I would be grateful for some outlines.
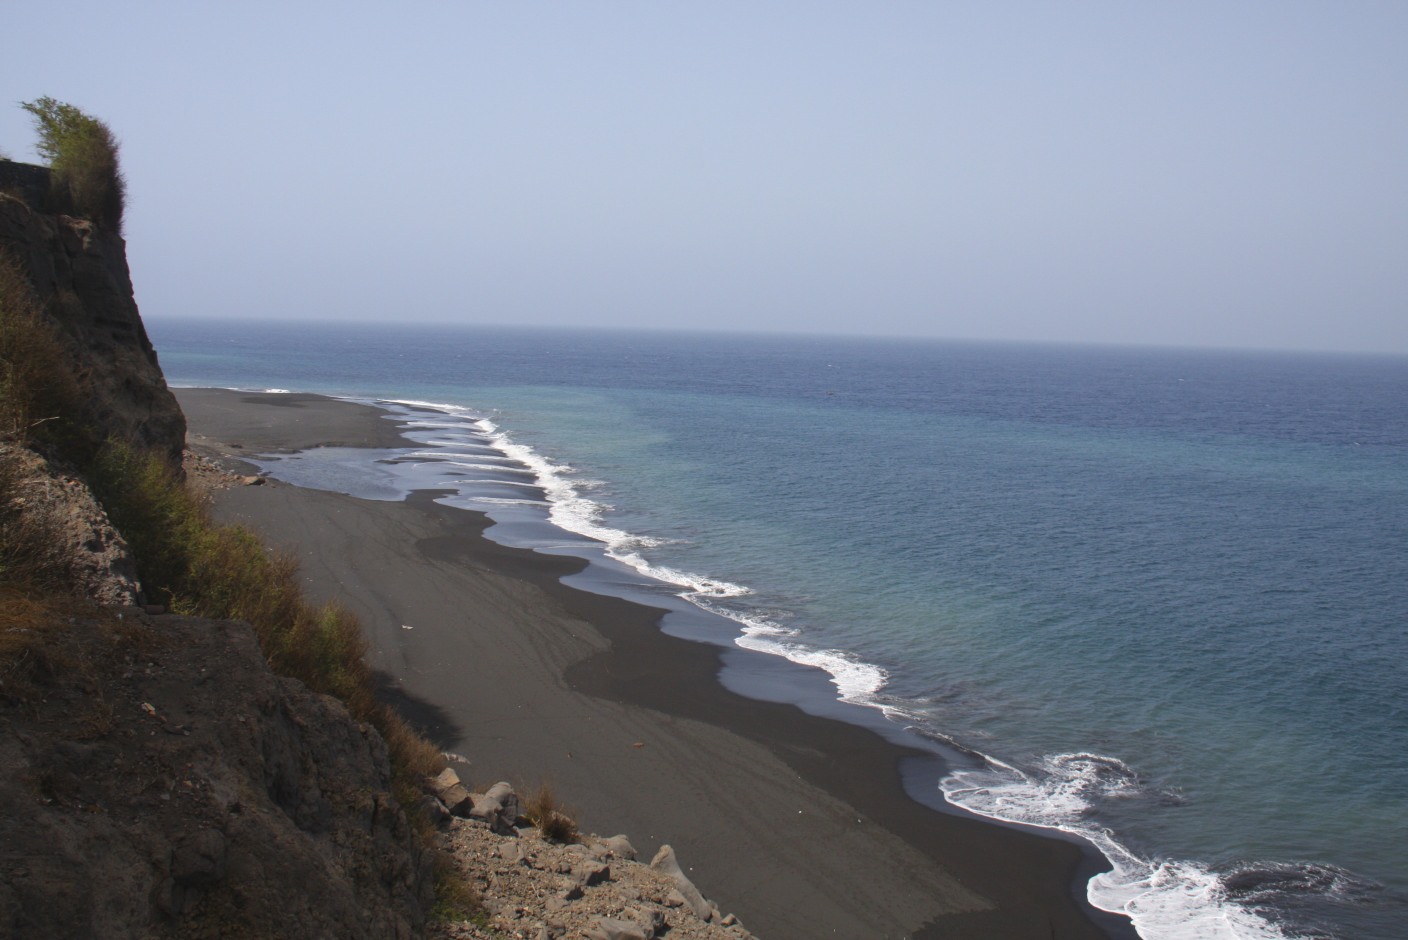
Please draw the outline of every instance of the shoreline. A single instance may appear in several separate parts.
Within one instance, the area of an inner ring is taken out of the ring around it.
[[[762,937],[818,936],[1135,937],[1127,918],[1092,911],[1082,899],[1097,853],[1070,840],[924,805],[906,792],[904,771],[936,756],[896,744],[858,725],[735,694],[718,681],[725,649],[661,633],[662,610],[569,587],[560,580],[587,565],[578,559],[501,546],[483,536],[491,521],[477,512],[437,505],[432,492],[420,491],[404,502],[377,502],[276,483],[219,493],[216,510],[222,520],[242,522],[300,559],[310,597],[340,600],[361,616],[387,695],[440,746],[468,756],[475,779],[514,777],[519,784],[550,778],[588,830],[625,832],[647,854],[664,841],[674,845],[700,889]],[[314,396],[178,389],[195,448],[227,457],[305,449],[320,444],[391,448],[408,444],[376,407]]]

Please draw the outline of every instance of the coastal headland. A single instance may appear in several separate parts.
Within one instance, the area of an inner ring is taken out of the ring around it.
[[[661,633],[660,610],[563,586],[560,579],[583,566],[579,560],[502,546],[485,537],[487,516],[435,503],[434,492],[418,492],[403,502],[373,501],[274,482],[217,491],[214,508],[221,521],[241,523],[298,559],[309,598],[340,601],[361,618],[384,693],[433,742],[468,761],[463,773],[480,785],[506,778],[525,788],[547,780],[588,831],[626,833],[645,857],[669,842],[702,892],[768,940],[817,937],[1090,938],[1135,936],[1121,919],[1093,914],[1082,904],[1078,873],[1088,871],[1089,855],[1070,842],[925,807],[905,794],[899,763],[920,756],[860,727],[737,695],[718,683],[720,650]],[[407,443],[379,408],[316,396],[177,389],[196,451],[223,460],[326,446],[399,447]]]

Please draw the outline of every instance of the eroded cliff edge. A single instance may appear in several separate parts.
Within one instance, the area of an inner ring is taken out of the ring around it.
[[[242,623],[127,611],[76,612],[68,621],[23,627],[35,641],[27,662],[5,674],[0,709],[0,935],[19,937],[410,937],[422,930],[430,902],[431,874],[404,813],[391,796],[386,748],[376,730],[351,719],[340,703],[269,671],[251,629]],[[0,630],[15,631],[14,616],[5,616]]]
[[[179,463],[186,430],[185,419],[166,382],[140,316],[127,263],[125,243],[121,236],[104,230],[87,220],[45,212],[31,203],[47,178],[45,168],[0,160],[0,247],[26,275],[45,315],[58,329],[75,375],[81,377],[86,393],[84,424],[94,436],[111,436],[166,455],[174,463]]]
[[[0,300],[6,368],[0,393],[18,402],[43,375],[12,367],[29,347],[14,334],[37,331],[58,341],[52,368],[70,373],[78,394],[69,413],[30,413],[5,428],[0,447],[0,937],[409,937],[422,932],[434,896],[431,854],[393,793],[393,772],[382,736],[333,698],[271,671],[254,630],[246,623],[179,616],[135,605],[148,600],[136,579],[142,567],[85,478],[105,442],[116,442],[125,454],[154,455],[170,469],[180,467],[186,421],[166,384],[138,312],[121,237],[84,220],[43,211],[44,168],[0,163],[0,253],[21,284]],[[34,434],[62,424],[64,435]]]

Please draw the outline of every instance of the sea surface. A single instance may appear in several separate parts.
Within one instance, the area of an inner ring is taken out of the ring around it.
[[[414,425],[415,447],[392,453],[331,449],[265,463],[289,481],[387,499],[431,485],[499,520],[490,537],[547,551],[597,554],[596,588],[653,591],[698,615],[674,619],[679,632],[816,666],[825,682],[776,693],[822,712],[839,700],[946,755],[946,770],[919,784],[938,804],[1084,836],[1114,864],[1086,889],[1096,907],[1127,914],[1146,938],[1408,937],[1408,359],[1398,357],[984,344],[919,340],[151,319],[149,329],[170,384],[319,392],[386,403]],[[752,695],[773,695],[760,656],[740,653],[721,680]]]

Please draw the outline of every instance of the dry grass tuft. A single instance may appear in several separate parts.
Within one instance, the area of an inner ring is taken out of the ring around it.
[[[524,802],[524,815],[539,831],[544,838],[550,841],[562,843],[576,842],[580,840],[580,834],[570,811],[558,801],[553,786],[544,780]]]
[[[374,677],[365,659],[366,645],[361,625],[353,614],[336,603],[315,607],[303,599],[295,561],[287,555],[269,552],[247,529],[213,524],[206,503],[158,456],[141,453],[111,442],[95,464],[92,483],[113,522],[132,547],[144,587],[178,612],[214,618],[244,620],[253,625],[271,667],[280,674],[298,679],[315,691],[339,698],[355,718],[373,724],[386,740],[396,774],[395,795],[409,810],[419,799],[419,779],[436,774],[445,764],[437,749],[413,733],[393,710],[376,698]]]

